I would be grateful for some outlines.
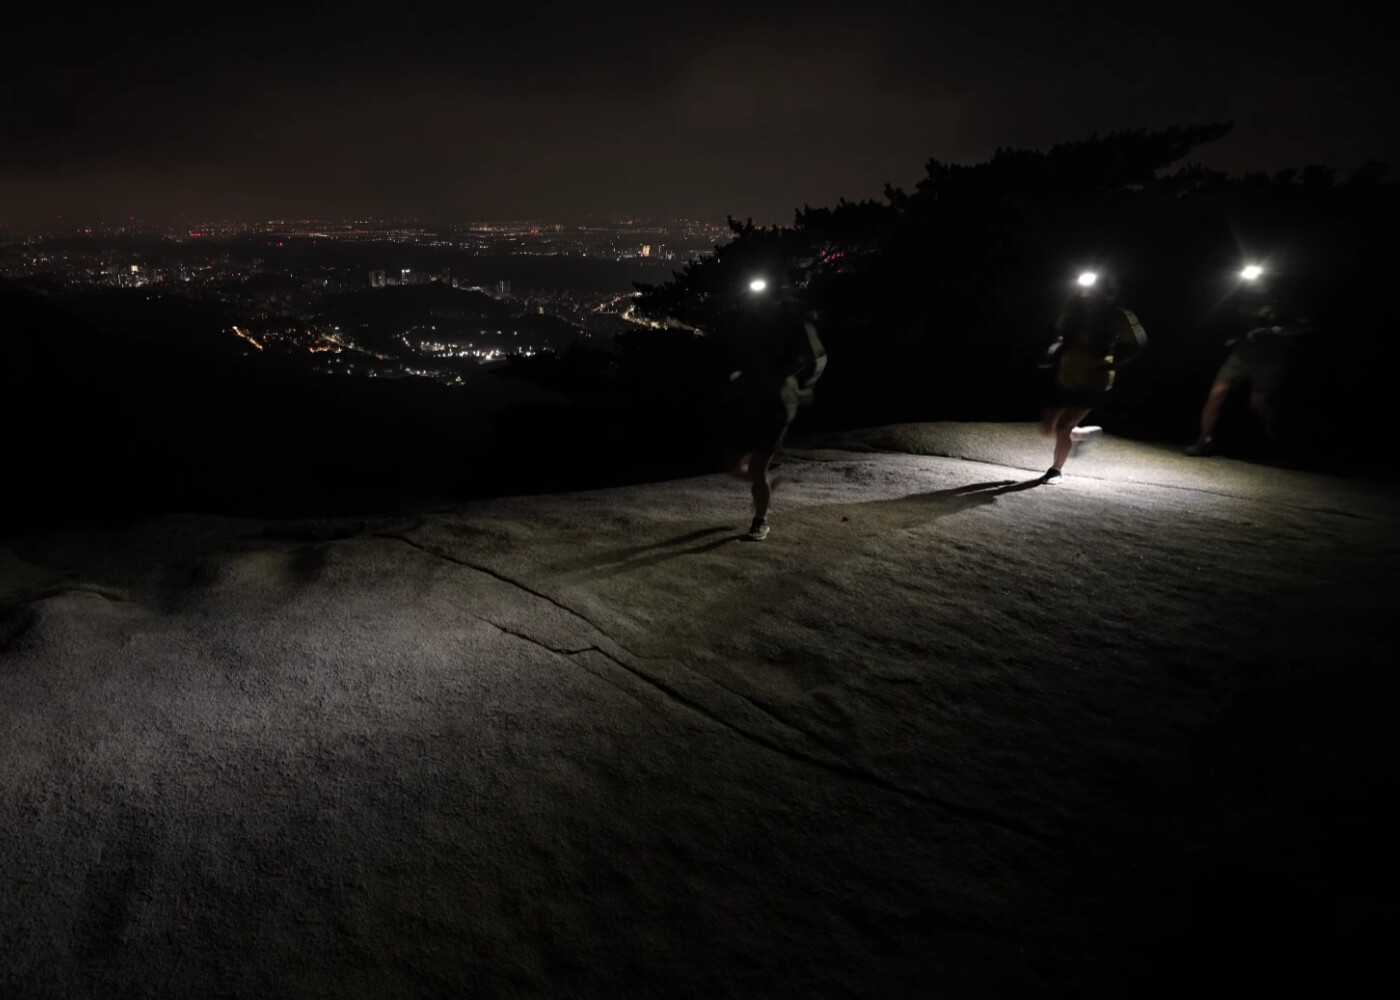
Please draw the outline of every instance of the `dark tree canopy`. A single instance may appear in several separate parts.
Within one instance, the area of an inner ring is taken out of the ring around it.
[[[639,286],[638,313],[705,331],[722,323],[724,298],[757,271],[804,276],[801,294],[820,313],[832,358],[814,420],[845,425],[903,419],[1020,419],[1033,412],[1035,367],[1056,311],[1078,269],[1093,266],[1118,278],[1124,303],[1136,310],[1149,331],[1150,353],[1123,381],[1109,416],[1124,426],[1171,436],[1187,433],[1234,319],[1238,269],[1252,259],[1267,264],[1274,293],[1317,318],[1322,338],[1373,323],[1360,290],[1383,278],[1378,264],[1396,220],[1397,188],[1382,165],[1371,164],[1343,182],[1322,165],[1235,178],[1190,162],[1196,149],[1229,133],[1230,122],[1160,130],[1132,129],[1059,144],[1045,151],[1000,149],[986,162],[964,166],[931,160],[912,192],[888,186],[880,198],[798,209],[791,227],[730,223],[734,238],[657,286]]]
[[[989,257],[1010,256],[1060,215],[1082,216],[1090,202],[1160,191],[1175,195],[1218,177],[1193,167],[1163,177],[1163,171],[1201,145],[1229,132],[1229,123],[1153,132],[1133,130],[1057,145],[1046,152],[1000,149],[987,163],[965,166],[930,160],[913,193],[887,187],[883,200],[841,201],[833,208],[805,207],[797,212],[793,227],[763,227],[729,220],[735,238],[705,258],[688,263],[671,281],[658,286],[638,286],[643,293],[639,307],[645,315],[700,325],[711,304],[742,283],[748,273],[769,270],[810,272],[814,297],[853,273],[886,270],[902,271],[941,263],[961,270]]]

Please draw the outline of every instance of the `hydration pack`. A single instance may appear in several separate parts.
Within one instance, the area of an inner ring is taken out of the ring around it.
[[[817,333],[814,323],[808,319],[803,322],[806,338],[806,347],[802,359],[802,364],[795,376],[798,385],[800,402],[805,403],[810,402],[815,384],[824,372],[827,360],[826,351]]]

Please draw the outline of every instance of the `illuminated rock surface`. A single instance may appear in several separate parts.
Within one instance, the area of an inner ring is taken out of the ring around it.
[[[1388,736],[1396,683],[1388,679],[1397,548],[1392,491],[1110,439],[1053,487],[1025,487],[1048,463],[1049,444],[1024,425],[916,425],[832,437],[786,456],[767,542],[739,541],[750,514],[743,484],[718,476],[585,493],[494,500],[381,519],[276,523],[180,515],[104,531],[68,530],[6,540],[0,556],[0,988],[4,997],[843,996],[1147,995],[1211,981],[1299,989],[1361,975],[1395,914],[1389,798],[1398,770]]]

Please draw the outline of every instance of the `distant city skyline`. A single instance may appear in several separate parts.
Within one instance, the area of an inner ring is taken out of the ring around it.
[[[28,5],[6,16],[6,58],[0,66],[0,214],[13,227],[64,216],[351,217],[486,219],[636,215],[788,223],[800,206],[880,197],[885,183],[912,188],[929,158],[966,163],[986,159],[999,147],[1039,148],[1112,130],[1234,120],[1234,132],[1199,152],[1200,163],[1234,172],[1326,164],[1345,174],[1369,162],[1400,160],[1400,135],[1391,106],[1396,80],[1379,15],[1345,17],[1326,8],[1300,19],[1274,4],[1179,2],[1161,9],[1088,2],[1065,8],[1036,4],[791,3],[697,5],[522,3],[489,7],[411,1],[388,7],[354,0],[313,10],[252,0],[232,10],[152,0],[137,12],[106,4],[81,14],[50,5]]]
[[[346,236],[362,233],[532,232],[537,233],[632,230],[641,233],[676,231],[728,234],[726,219],[666,218],[623,213],[611,216],[561,218],[545,216],[510,218],[431,219],[410,216],[372,218],[324,217],[307,216],[274,218],[227,216],[202,216],[177,213],[162,217],[115,216],[103,218],[57,214],[47,219],[32,219],[24,225],[9,225],[5,216],[0,213],[0,240],[8,230],[38,235],[121,233],[211,235],[218,233],[273,231],[311,233],[320,230],[329,236]]]
[[[460,386],[479,365],[500,364],[598,338],[598,344],[648,321],[634,314],[633,280],[664,280],[670,266],[710,250],[718,228],[681,221],[669,229],[646,228],[642,220],[571,225],[536,221],[430,226],[304,220],[213,224],[206,233],[124,219],[120,226],[86,228],[8,239],[0,232],[0,282],[58,301],[99,326],[109,319],[114,302],[142,314],[136,326],[167,330],[175,342],[209,351],[226,361],[236,357],[290,364],[305,372],[372,378],[419,378]]]

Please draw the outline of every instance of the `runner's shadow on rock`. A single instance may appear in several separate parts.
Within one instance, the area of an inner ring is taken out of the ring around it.
[[[986,492],[993,496],[1004,495],[1024,491],[1045,485],[1045,480],[1042,475],[1030,480],[1015,482],[1016,481],[994,484],[996,488],[990,489]],[[978,487],[964,487],[965,490],[982,489]]]
[[[1029,490],[1044,484],[1043,476],[1028,481],[1001,480],[970,484],[926,493],[912,494],[892,500],[874,502],[895,505],[923,504],[936,506],[944,505],[957,509],[991,502],[998,496]]]
[[[1042,484],[1043,480],[1039,478],[1027,481],[1001,480],[972,484],[889,499],[876,500],[807,509],[802,513],[807,516],[816,515],[822,522],[838,514],[841,522],[849,522],[859,535],[914,528],[934,520],[977,507],[994,503],[997,497],[1031,489]]]
[[[677,548],[729,530],[728,526],[716,526],[695,531],[670,539],[645,545],[634,546],[589,556],[554,566],[554,571],[562,571],[564,579],[572,581],[601,578],[615,575],[683,556],[697,554],[715,549],[744,537],[741,533],[684,548]]]

